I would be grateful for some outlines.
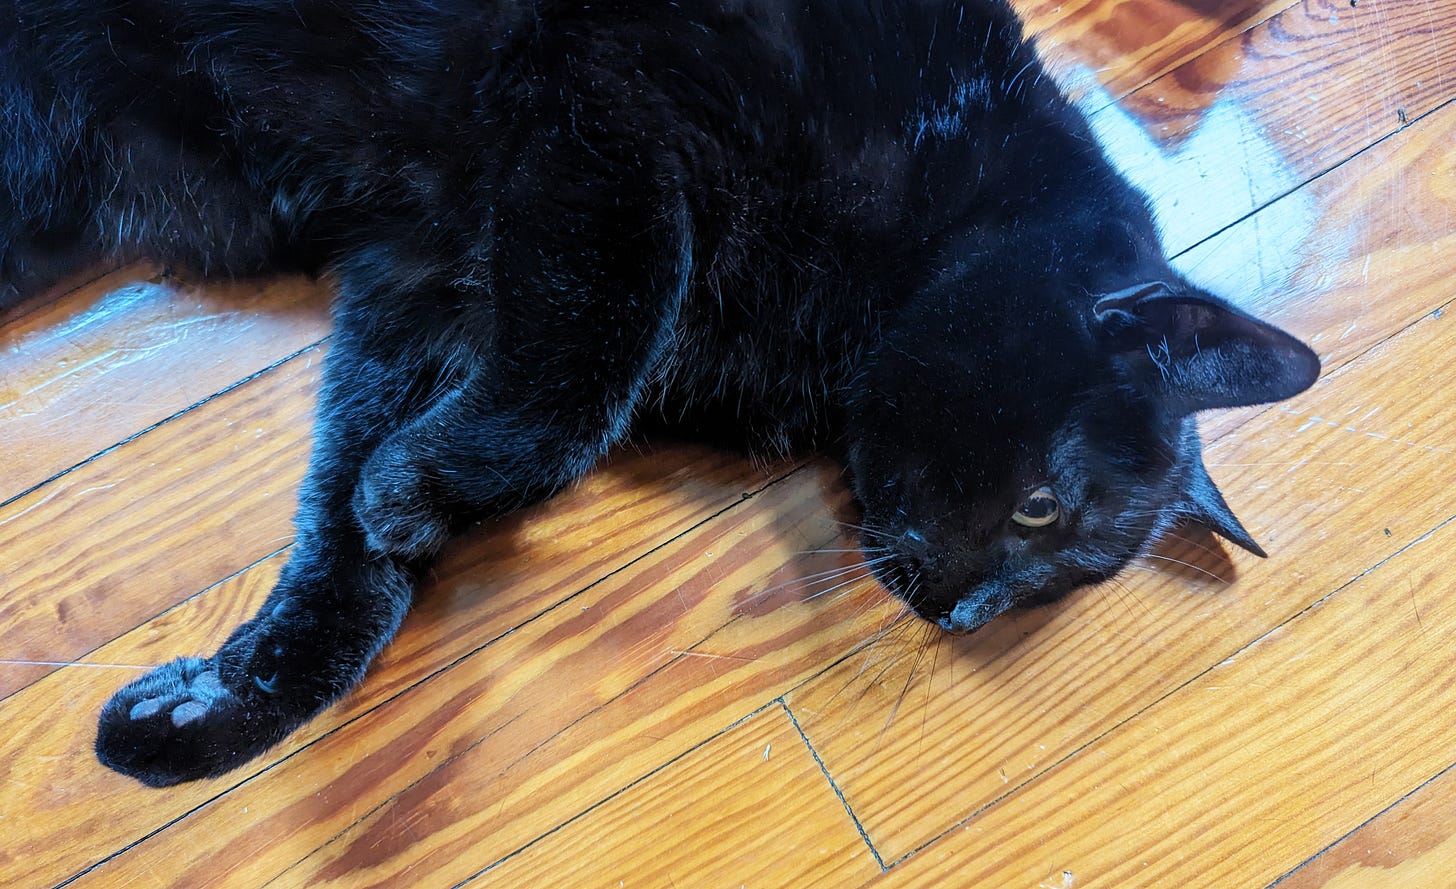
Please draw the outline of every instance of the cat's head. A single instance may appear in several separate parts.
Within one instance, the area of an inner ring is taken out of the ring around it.
[[[1294,337],[1174,278],[1069,303],[1050,299],[1009,299],[991,310],[963,311],[952,294],[930,292],[900,312],[856,385],[851,403],[846,455],[856,495],[863,508],[863,546],[880,580],[920,615],[954,633],[970,632],[1011,607],[1049,603],[1079,586],[1110,578],[1179,520],[1197,520],[1252,553],[1264,553],[1240,524],[1205,471],[1193,416],[1199,410],[1277,401],[1311,386],[1319,371],[1318,356]]]

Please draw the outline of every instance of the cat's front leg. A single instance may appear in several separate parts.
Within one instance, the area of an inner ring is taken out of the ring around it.
[[[101,712],[95,752],[105,765],[155,787],[218,775],[260,754],[357,683],[381,647],[393,636],[411,601],[414,579],[409,565],[370,548],[350,506],[361,466],[382,440],[422,410],[440,383],[439,369],[420,359],[438,335],[421,323],[405,327],[351,308],[347,278],[342,310],[327,365],[310,468],[301,491],[295,545],[279,580],[256,615],[235,630],[211,658],[183,658],[164,665],[118,691]]]
[[[323,582],[285,578],[259,614],[238,628],[212,658],[187,657],[162,665],[115,694],[101,713],[95,752],[104,764],[154,787],[226,773],[271,747],[358,682],[380,648],[394,633],[409,604],[413,582],[404,568],[387,559],[369,559],[361,551],[362,563],[355,566],[333,565]]]
[[[678,313],[691,275],[692,242],[687,212],[673,198],[604,194],[600,198],[609,212],[581,210],[551,214],[533,207],[523,233],[532,249],[504,253],[495,273],[501,290],[490,357],[477,372],[383,442],[365,465],[353,506],[372,548],[409,560],[435,551],[456,519],[497,515],[543,499],[586,472],[624,435],[647,377],[670,356]],[[584,232],[576,241],[560,244],[560,231]]]

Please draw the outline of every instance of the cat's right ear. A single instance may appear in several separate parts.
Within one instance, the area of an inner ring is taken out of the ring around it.
[[[1172,411],[1182,416],[1200,410],[1273,402],[1291,397],[1312,385],[1321,369],[1318,357],[1309,347],[1291,335],[1207,294],[1191,290],[1177,290],[1162,282],[1148,282],[1100,298],[1093,307],[1093,323],[1106,348],[1119,352],[1139,381],[1155,393]]]

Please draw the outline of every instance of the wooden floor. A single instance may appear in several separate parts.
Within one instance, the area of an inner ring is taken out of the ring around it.
[[[364,686],[268,755],[226,778],[155,792],[102,769],[90,754],[98,708],[123,683],[175,655],[210,652],[261,600],[286,556],[320,365],[327,353],[326,292],[304,281],[208,287],[141,268],[115,272],[0,319],[0,886],[797,887],[1456,887],[1456,385],[1456,213],[1456,2],[1434,0],[1023,0],[1029,22],[1121,162],[1152,194],[1182,269],[1313,341],[1326,364],[1320,383],[1290,403],[1207,418],[1208,464],[1246,524],[1272,555],[1264,562],[1193,530],[1109,585],[953,640],[910,622],[874,639],[899,610],[865,576],[839,523],[852,515],[837,468],[820,461],[765,470],[705,449],[623,454],[555,502],[461,539]]]

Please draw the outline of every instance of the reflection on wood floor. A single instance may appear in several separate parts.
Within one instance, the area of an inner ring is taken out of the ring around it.
[[[865,576],[844,523],[852,509],[837,468],[822,460],[765,468],[701,448],[622,453],[566,495],[461,539],[439,567],[404,629],[359,690],[260,760],[227,777],[156,793],[99,767],[90,753],[95,713],[122,682],[180,653],[209,651],[262,600],[286,555],[327,329],[327,292],[301,279],[217,286],[132,267],[80,282],[0,319],[0,725],[0,886],[608,886],[1241,887],[1456,886],[1456,523],[1453,316],[1442,314],[1456,290],[1456,5],[1440,0],[1024,0],[1019,4],[1061,78],[1090,111],[1109,151],[1151,195],[1180,269],[1313,342],[1326,365],[1319,384],[1291,402],[1207,418],[1209,469],[1271,557],[1261,561],[1190,530],[1114,582],[955,640],[908,621]]]

